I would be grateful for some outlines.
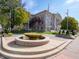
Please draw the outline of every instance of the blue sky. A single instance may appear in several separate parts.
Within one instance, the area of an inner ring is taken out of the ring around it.
[[[66,12],[68,8],[69,10],[69,16],[73,16],[74,17],[79,21],[79,0],[22,0],[22,4],[23,3],[27,4],[25,5],[25,9],[27,9],[30,13],[35,14],[41,11],[49,9],[48,8],[48,3],[49,5],[50,9],[49,7],[50,12],[55,13],[60,13],[64,19],[64,16],[66,16]]]

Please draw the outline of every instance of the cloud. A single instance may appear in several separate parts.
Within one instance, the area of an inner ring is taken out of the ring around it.
[[[30,9],[31,9],[36,6],[36,4],[35,0],[23,0],[23,3],[26,5],[25,8]]]
[[[65,0],[64,4],[63,5],[63,9],[64,7],[71,10],[79,9],[78,5],[79,7],[79,0]]]
[[[79,2],[79,0],[66,0],[66,4],[74,4]]]

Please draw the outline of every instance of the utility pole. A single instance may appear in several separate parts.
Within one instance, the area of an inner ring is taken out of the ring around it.
[[[66,12],[67,18],[67,32],[68,30],[68,22],[69,10],[67,8],[67,14]]]
[[[29,15],[29,11],[27,7],[26,11],[27,9],[28,17],[31,17]],[[28,28],[28,32],[29,30],[29,19],[27,24],[28,26],[27,25]]]

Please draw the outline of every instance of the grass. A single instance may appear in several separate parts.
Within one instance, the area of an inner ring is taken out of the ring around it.
[[[42,34],[51,34],[55,35],[59,33],[57,32],[30,32],[22,30],[19,31],[15,30],[15,31],[10,32],[12,33],[7,33],[10,35],[15,34],[19,34],[30,33]]]

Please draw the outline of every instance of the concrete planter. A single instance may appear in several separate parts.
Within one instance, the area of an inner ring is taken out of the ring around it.
[[[60,34],[61,35],[56,35],[57,37],[61,37],[69,39],[74,39],[76,37],[72,35],[68,35]]]

